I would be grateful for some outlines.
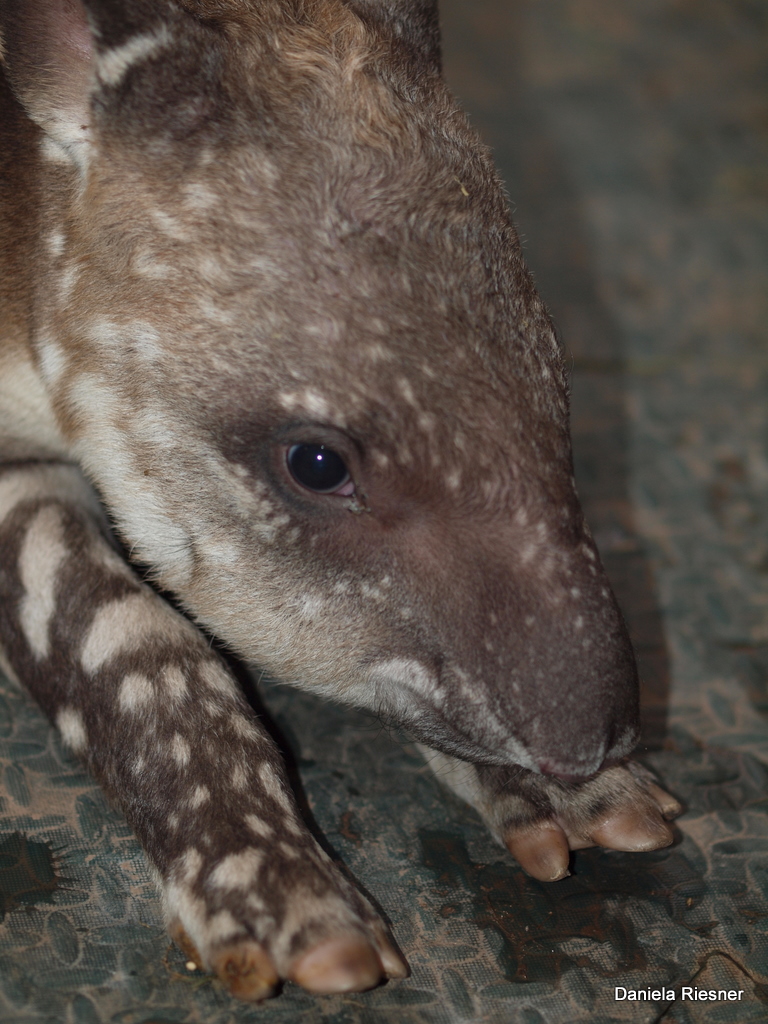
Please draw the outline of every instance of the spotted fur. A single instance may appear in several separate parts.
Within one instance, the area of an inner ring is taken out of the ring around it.
[[[637,678],[629,639],[580,509],[572,475],[565,370],[552,325],[531,282],[492,162],[441,81],[436,9],[431,0],[32,0],[0,0],[3,71],[0,81],[0,532],[0,643],[5,661],[121,805],[157,870],[171,932],[195,960],[219,973],[235,994],[258,1001],[288,976],[315,991],[358,990],[406,970],[370,907],[320,850],[301,821],[276,750],[195,622],[281,680],[376,711],[437,751],[434,764],[529,868],[519,836],[545,825],[561,844],[611,840],[610,814],[639,815],[664,831],[652,782],[618,765],[637,736]],[[338,494],[311,493],[290,476],[285,451],[306,443],[324,443],[343,458],[353,483]],[[184,616],[134,573],[111,531],[161,590],[174,594]]]

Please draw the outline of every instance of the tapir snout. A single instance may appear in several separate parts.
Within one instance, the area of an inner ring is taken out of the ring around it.
[[[446,529],[422,559],[413,545],[408,547],[411,605],[419,609],[419,640],[405,639],[399,657],[375,666],[374,683],[381,692],[408,692],[408,700],[397,700],[392,716],[405,723],[424,742],[463,759],[500,765],[518,764],[533,771],[569,780],[583,779],[631,752],[638,735],[638,680],[635,658],[627,631],[591,537],[580,527],[577,533],[553,530],[537,544],[522,538],[519,530],[481,522],[463,522],[449,541]],[[583,521],[576,504],[574,518]]]

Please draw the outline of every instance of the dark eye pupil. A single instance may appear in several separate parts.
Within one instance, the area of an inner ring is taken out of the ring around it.
[[[336,490],[349,480],[349,472],[342,458],[335,451],[321,444],[296,444],[289,449],[287,457],[288,466],[294,478],[303,486],[318,493],[328,493]]]

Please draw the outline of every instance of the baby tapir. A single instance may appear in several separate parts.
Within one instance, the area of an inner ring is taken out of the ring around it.
[[[287,977],[315,992],[361,990],[408,971],[374,911],[319,848],[301,819],[274,745],[196,623],[280,680],[371,710],[406,729],[425,746],[443,778],[474,805],[527,871],[543,881],[567,874],[569,850],[591,845],[642,851],[668,844],[676,803],[626,759],[637,739],[637,680],[631,644],[579,506],[572,475],[566,373],[551,323],[533,287],[493,164],[441,80],[437,13],[426,0],[2,0],[0,432],[0,640],[8,673],[21,680],[122,807],[155,867],[170,930],[194,961],[218,974],[236,996],[259,1001]],[[189,615],[174,610],[121,556],[112,528],[128,553]]]

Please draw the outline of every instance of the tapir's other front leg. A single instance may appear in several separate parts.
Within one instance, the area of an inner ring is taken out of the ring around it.
[[[472,765],[421,746],[422,751],[436,775],[463,799],[476,808],[494,836],[506,846],[527,873],[541,881],[556,881],[568,875],[570,851],[596,846],[631,852],[645,852],[667,846],[673,841],[673,833],[667,822],[682,812],[681,804],[657,785],[649,772],[633,761],[605,769],[590,779],[576,783],[565,782],[517,767],[505,768]]]
[[[299,815],[276,748],[244,700],[225,665],[210,649],[203,635],[135,576],[112,547],[99,505],[83,478],[71,466],[51,465],[0,467],[0,642],[8,669],[28,686],[75,753],[83,758],[120,804],[159,874],[169,929],[195,961],[216,973],[237,997],[257,1001],[269,995],[282,977],[317,992],[361,990],[408,971],[371,907],[340,874],[309,833]]]

